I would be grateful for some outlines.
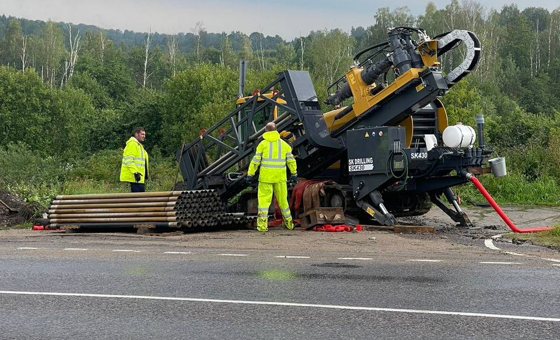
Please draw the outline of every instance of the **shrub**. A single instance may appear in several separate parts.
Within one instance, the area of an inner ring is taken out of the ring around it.
[[[58,158],[54,156],[46,156],[30,149],[26,144],[20,143],[11,143],[5,148],[0,148],[0,185],[9,191],[28,201],[36,201],[43,204],[56,194],[61,186],[61,182],[68,171],[69,165],[64,163]]]

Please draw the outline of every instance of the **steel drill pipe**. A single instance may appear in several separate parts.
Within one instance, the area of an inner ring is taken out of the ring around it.
[[[98,218],[121,217],[166,217],[164,216],[176,217],[176,212],[123,212],[121,213],[97,213],[75,214],[50,214],[47,218],[54,219],[62,219],[85,218]]]
[[[132,203],[125,203],[103,204],[82,204],[56,205],[52,205],[49,209],[53,210],[54,209],[79,209],[102,208],[125,208],[148,207],[173,207],[177,203],[173,202],[154,202]]]
[[[176,211],[174,207],[147,207],[145,208],[105,208],[89,209],[54,209],[48,210],[48,214],[66,214],[89,213],[107,213],[130,212],[163,212]]]
[[[85,228],[89,227],[94,228],[111,228],[120,227],[124,228],[161,227],[177,227],[179,226],[177,222],[164,222],[142,223],[129,223],[123,222],[125,223],[79,223],[71,224],[57,223],[48,225],[52,228],[63,228],[65,227],[69,229],[74,228]]]
[[[78,223],[101,222],[105,223],[118,222],[176,222],[177,218],[175,217],[143,217],[138,218],[130,217],[124,217],[122,218],[84,218],[56,219],[50,219],[50,223]]]
[[[95,194],[73,195],[60,195],[56,196],[56,200],[75,199],[96,199],[119,198],[131,198],[154,197],[158,197],[179,196],[183,191],[167,191],[165,192],[150,192],[128,193],[123,193],[101,194]]]
[[[99,199],[67,200],[55,200],[51,203],[54,205],[77,204],[95,204],[118,203],[133,203],[156,202],[172,202],[177,201],[177,196],[171,196],[169,197],[155,197],[133,198],[119,198]]]

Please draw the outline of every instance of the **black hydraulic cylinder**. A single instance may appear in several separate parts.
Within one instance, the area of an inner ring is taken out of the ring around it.
[[[388,59],[384,59],[369,67],[363,70],[360,74],[362,80],[365,84],[369,85],[373,84],[376,80],[390,68],[392,64]],[[332,105],[337,105],[346,99],[351,97],[352,93],[348,82],[345,82],[343,86],[336,92],[332,95],[327,98],[326,103]]]
[[[411,69],[412,65],[410,57],[407,52],[403,48],[401,42],[401,38],[402,32],[398,29],[397,29],[390,32],[389,37],[389,44],[393,50],[392,57],[392,61],[395,66],[399,71],[399,75],[404,73],[410,69]]]
[[[384,59],[373,65],[365,69],[361,73],[361,77],[364,82],[368,85],[372,84],[383,74],[391,67],[392,63],[388,59]]]
[[[477,114],[476,117],[477,127],[479,139],[479,148],[484,148],[484,137],[483,133],[484,123],[484,115],[480,114]]]
[[[416,52],[416,48],[412,40],[410,31],[403,34],[403,35],[406,46],[406,49],[411,59],[412,67],[415,68],[421,68],[424,66],[423,63],[421,56],[417,53]]]

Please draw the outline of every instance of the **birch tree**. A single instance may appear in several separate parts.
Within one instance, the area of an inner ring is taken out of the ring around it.
[[[200,64],[201,60],[201,47],[202,35],[205,30],[203,22],[197,22],[195,25],[191,30],[195,37],[195,54],[198,64]]]
[[[172,35],[168,38],[166,43],[170,62],[172,70],[172,75],[175,76],[176,72],[176,68],[178,49],[178,42],[177,37],[176,35]]]
[[[143,80],[142,87],[144,88],[146,87],[146,83],[149,76],[148,73],[148,65],[150,54],[150,44],[152,35],[151,30],[151,28],[145,40],[145,50],[144,61],[143,76]]]
[[[63,42],[63,32],[53,21],[47,22],[40,35],[40,47],[38,57],[41,61],[43,79],[53,86],[56,78],[57,72],[58,71],[65,53],[66,53]]]
[[[27,47],[28,37],[26,36],[22,36],[22,47],[21,52],[22,50],[21,57],[22,72],[24,72],[26,68],[26,64],[28,56],[27,55]]]
[[[80,34],[79,30],[73,38],[72,31],[72,26],[68,23],[69,45],[70,50],[69,53],[69,58],[65,60],[64,74],[61,80],[61,86],[71,78],[74,72],[75,67],[77,60],[80,47]]]

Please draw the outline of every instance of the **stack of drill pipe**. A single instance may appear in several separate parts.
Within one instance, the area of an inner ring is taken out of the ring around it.
[[[51,227],[61,227],[66,229],[96,227],[133,227],[137,228],[146,227],[205,228],[219,226],[239,225],[254,221],[253,216],[246,216],[239,214],[227,213],[225,205],[216,191],[212,190],[191,190],[189,191],[153,192],[137,193],[105,194],[81,195],[63,195],[57,196],[50,206],[48,218]]]
[[[73,228],[84,228],[93,227],[97,228],[112,227],[141,227],[145,225],[152,227],[179,227],[176,209],[177,202],[182,192],[178,191],[163,192],[124,193],[104,194],[70,195],[59,195],[51,204],[48,211],[49,223],[51,227]]]
[[[214,227],[222,224],[221,221],[222,216],[226,214],[225,206],[222,201],[217,192],[213,190],[190,190],[182,193],[177,202],[177,216],[182,226],[186,228],[199,228]]]
[[[177,215],[179,220],[183,227],[188,228],[203,228],[219,226],[232,226],[245,224],[256,220],[256,217],[250,217],[238,214],[227,213],[225,205],[216,191],[212,190],[191,190],[182,193],[177,202]]]

